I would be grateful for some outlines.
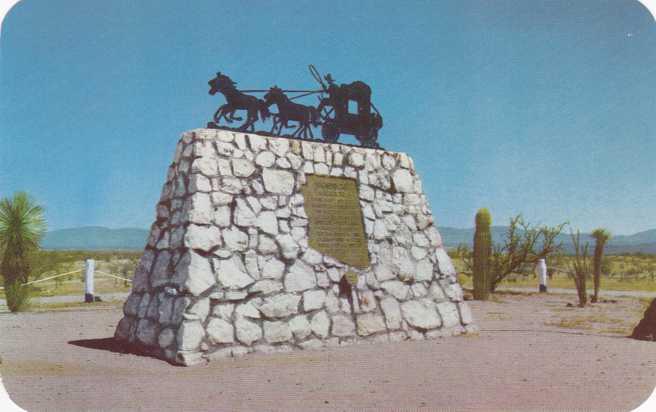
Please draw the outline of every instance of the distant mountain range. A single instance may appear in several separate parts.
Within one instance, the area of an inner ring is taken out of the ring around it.
[[[644,253],[656,254],[656,229],[649,230],[630,235],[620,235],[611,237],[606,246],[605,252],[608,254],[635,253],[639,252]],[[473,242],[474,228],[467,229],[448,227],[438,227],[439,231],[442,237],[444,243],[447,248],[457,247],[460,244],[465,244],[471,247]],[[502,242],[507,229],[507,227],[501,226],[493,226],[491,230],[493,241],[497,243]],[[559,235],[558,239],[564,246],[566,252],[573,252],[573,247],[571,237],[568,233]],[[588,234],[581,233],[581,243],[590,242],[590,248],[594,248],[594,239]]]
[[[57,230],[48,232],[42,243],[43,249],[66,250],[140,250],[144,248],[149,233],[147,229],[135,228],[111,229],[103,227],[81,227],[76,228]],[[613,236],[607,245],[606,250],[607,254],[632,253],[638,252],[656,254],[656,228],[631,235],[623,235]],[[467,229],[448,227],[438,227],[445,246],[451,248],[463,243],[471,247],[474,231],[473,227]],[[507,227],[499,226],[492,226],[492,236],[494,242],[502,242]],[[569,234],[561,234],[558,240],[564,244],[566,251],[572,251],[572,243]],[[595,241],[587,234],[581,234],[581,242],[590,242],[592,248]]]

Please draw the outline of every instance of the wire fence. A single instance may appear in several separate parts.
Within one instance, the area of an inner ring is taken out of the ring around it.
[[[117,275],[108,273],[103,271],[97,270],[94,272],[99,274],[117,279],[122,280],[129,282],[132,282],[132,280],[127,278],[122,277]]]

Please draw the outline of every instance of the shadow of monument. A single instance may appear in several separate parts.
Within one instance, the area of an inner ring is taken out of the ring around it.
[[[109,338],[85,339],[68,341],[67,343],[72,345],[90,349],[109,351],[110,352],[124,354],[132,354],[142,356],[146,356],[161,360],[162,360],[156,351],[146,349],[142,346],[133,344],[127,344],[118,340],[113,337],[107,337]]]
[[[113,336],[108,338],[91,339],[73,340],[68,342],[69,344],[82,347],[91,349],[104,350],[116,353],[130,353],[130,348],[125,344],[117,340]]]

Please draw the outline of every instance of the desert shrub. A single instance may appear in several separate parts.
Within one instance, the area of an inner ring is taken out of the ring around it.
[[[489,289],[492,293],[501,282],[513,273],[531,273],[530,268],[540,259],[558,252],[562,249],[562,244],[556,240],[567,223],[564,223],[550,227],[545,225],[535,226],[525,221],[520,214],[511,218],[501,243],[493,243],[490,257],[489,280]],[[467,252],[465,247],[460,247],[458,253],[462,256],[466,274],[473,274],[473,253]]]

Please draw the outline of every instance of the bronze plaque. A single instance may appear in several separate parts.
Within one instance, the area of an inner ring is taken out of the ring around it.
[[[370,265],[367,242],[364,230],[362,213],[360,205],[356,181],[350,178],[312,175],[307,175],[307,183],[301,188],[305,203],[304,207],[309,220],[309,246],[319,251],[353,267],[364,268]]]

